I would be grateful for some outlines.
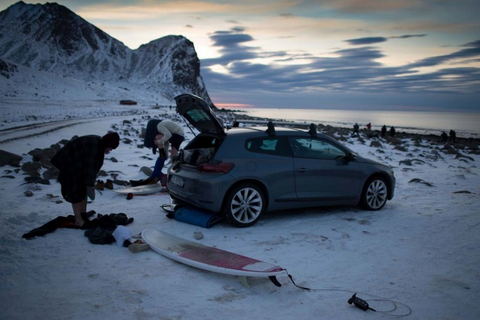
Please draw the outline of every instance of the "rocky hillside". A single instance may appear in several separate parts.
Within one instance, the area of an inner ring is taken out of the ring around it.
[[[172,101],[174,96],[183,93],[192,93],[200,96],[211,103],[200,73],[200,62],[195,51],[194,44],[183,36],[168,36],[157,39],[132,50],[119,41],[88,22],[67,8],[56,3],[36,4],[27,4],[21,1],[0,12],[0,98],[32,98],[79,99],[84,96],[94,99],[107,99],[128,98],[161,102]]]

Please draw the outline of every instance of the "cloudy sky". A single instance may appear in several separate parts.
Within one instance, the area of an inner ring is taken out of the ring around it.
[[[202,76],[213,101],[218,106],[288,107],[295,108],[432,110],[437,108],[449,110],[480,110],[480,0],[216,0],[194,1],[172,0],[81,0],[60,0],[56,2],[65,6],[123,43],[132,49],[167,35],[182,35],[193,42],[202,66]],[[0,0],[0,11],[17,1]]]

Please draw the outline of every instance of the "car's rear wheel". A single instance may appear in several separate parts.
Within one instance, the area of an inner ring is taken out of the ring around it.
[[[360,204],[364,209],[369,210],[379,210],[385,205],[387,201],[388,191],[387,186],[385,180],[381,177],[371,177],[367,182],[363,190],[361,199]]]
[[[246,183],[234,187],[228,194],[225,203],[225,213],[227,218],[231,224],[237,227],[248,227],[256,223],[262,216],[266,206],[264,195],[261,189],[255,185],[250,183]]]

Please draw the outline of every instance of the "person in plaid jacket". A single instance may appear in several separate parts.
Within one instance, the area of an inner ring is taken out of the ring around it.
[[[75,224],[81,228],[84,223],[82,213],[87,213],[87,195],[91,200],[95,200],[95,192],[94,185],[96,181],[97,174],[103,165],[104,159],[104,155],[117,148],[119,144],[119,135],[115,132],[111,132],[102,137],[97,135],[88,135],[75,138],[68,142],[63,148],[59,150],[51,160],[51,163],[60,171],[58,179],[61,185],[61,191],[62,195],[66,201],[72,204],[72,208],[75,216]]]

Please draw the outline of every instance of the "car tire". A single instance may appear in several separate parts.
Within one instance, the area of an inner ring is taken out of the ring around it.
[[[262,190],[254,184],[246,183],[234,187],[227,195],[224,208],[226,216],[230,223],[236,227],[248,227],[258,222],[265,210],[266,206],[265,198]]]
[[[388,195],[388,190],[387,185],[383,177],[373,177],[368,180],[363,189],[360,203],[361,207],[367,210],[373,211],[380,210],[386,204]]]

